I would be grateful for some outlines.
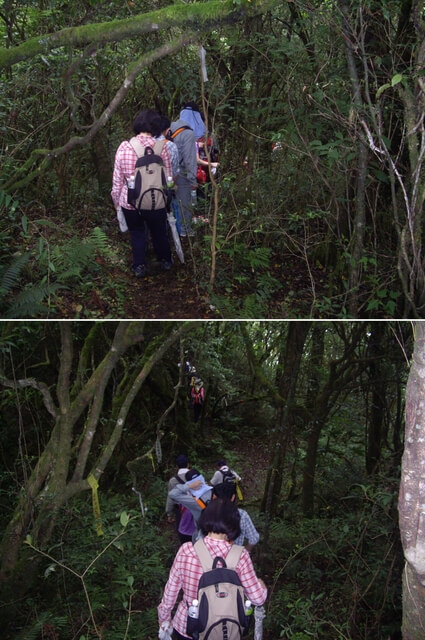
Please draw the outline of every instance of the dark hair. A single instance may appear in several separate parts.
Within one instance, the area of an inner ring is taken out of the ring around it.
[[[231,500],[236,493],[235,484],[232,482],[227,482],[225,483],[221,483],[214,486],[213,490],[213,494],[218,498],[224,499]]]
[[[216,464],[219,468],[226,465],[226,461],[223,459],[219,460],[218,460]]]
[[[171,124],[171,120],[166,116],[161,115],[160,117],[161,123],[162,131],[169,128]]]
[[[188,461],[187,455],[181,454],[177,457],[176,462],[176,463],[179,469],[187,467]]]
[[[186,481],[193,480],[191,479],[195,478],[200,475],[199,471],[194,468],[192,468],[186,473],[185,478]]]
[[[171,123],[170,119],[165,116],[160,115],[156,113],[152,118],[151,124],[153,136],[157,137],[162,134],[162,132],[170,127]]]
[[[206,535],[210,532],[217,533],[225,533],[230,541],[234,540],[241,534],[240,523],[240,514],[234,503],[228,500],[216,499],[210,502],[202,512],[199,520],[198,525],[203,534]]]
[[[133,130],[136,136],[137,135],[142,132],[151,133],[149,134],[154,135],[153,128],[154,117],[158,115],[154,110],[150,109],[142,109],[137,115],[134,120],[133,125]]]

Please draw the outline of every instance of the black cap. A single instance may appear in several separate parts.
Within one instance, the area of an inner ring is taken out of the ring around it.
[[[200,475],[199,471],[193,468],[186,473],[185,478],[186,481],[189,481],[199,476]]]
[[[178,468],[183,468],[187,467],[188,461],[187,455],[181,454],[177,457],[176,461]]]

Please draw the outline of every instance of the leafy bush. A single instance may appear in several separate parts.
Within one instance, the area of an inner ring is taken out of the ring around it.
[[[154,502],[143,518],[139,509],[133,507],[138,501],[115,494],[111,496],[100,493],[103,536],[97,537],[90,496],[79,497],[72,501],[72,510],[66,508],[60,514],[57,536],[48,549],[42,550],[41,561],[39,554],[32,550],[30,561],[39,563],[40,585],[37,602],[25,601],[25,610],[19,608],[14,620],[13,633],[23,637],[39,637],[40,629],[47,633],[47,625],[60,637],[92,637],[96,635],[90,620],[89,605],[97,626],[108,639],[123,639],[128,625],[131,629],[131,637],[146,638],[157,633],[157,611],[161,590],[166,581],[174,550],[169,545],[167,539],[158,535],[158,509]],[[76,575],[84,576],[84,589],[82,582]],[[87,589],[88,600],[84,597]]]

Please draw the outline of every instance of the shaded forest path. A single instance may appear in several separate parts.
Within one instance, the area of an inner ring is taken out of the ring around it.
[[[289,319],[321,317],[318,302],[323,299],[329,284],[325,268],[318,263],[314,264],[288,248],[284,253],[271,250],[268,259],[254,267],[256,250],[261,252],[261,247],[247,245],[243,255],[233,255],[230,247],[217,253],[217,265],[213,295],[209,294],[210,269],[209,226],[205,224],[195,225],[195,237],[181,239],[185,262],[178,260],[172,240],[173,267],[165,273],[161,270],[150,241],[146,252],[148,276],[140,280],[131,272],[132,252],[129,234],[120,232],[116,219],[111,216],[108,220],[99,220],[99,225],[113,251],[100,253],[96,259],[98,270],[92,272],[74,288],[62,289],[55,302],[53,317],[67,318],[144,319],[217,319],[242,318]],[[85,218],[82,225],[82,235],[88,235],[95,224],[88,225]],[[253,261],[246,257],[252,250],[254,257]],[[75,229],[67,231],[70,238]]]
[[[107,234],[120,258],[113,263],[107,258],[98,259],[102,274],[94,279],[92,289],[79,298],[76,290],[63,295],[60,310],[63,317],[90,317],[148,319],[195,319],[248,318],[257,317],[285,319],[310,317],[314,300],[318,293],[315,287],[325,283],[325,271],[317,266],[313,269],[303,260],[293,254],[271,256],[268,267],[255,270],[235,263],[234,259],[222,253],[218,257],[219,262],[214,290],[223,305],[219,310],[209,299],[207,291],[210,274],[206,254],[208,250],[203,236],[209,232],[207,225],[197,226],[195,238],[182,238],[182,244],[185,260],[184,265],[180,262],[173,247],[173,266],[170,271],[162,272],[150,243],[147,254],[148,276],[142,279],[136,278],[131,270],[132,252],[128,233],[121,233],[114,221],[107,229]],[[274,293],[268,290],[272,285]],[[312,277],[315,283],[312,287]]]
[[[131,256],[130,238],[128,233],[119,233],[117,240],[122,246],[122,255],[127,257],[128,268],[125,273],[125,278],[128,285],[126,298],[124,302],[125,316],[131,318],[170,319],[180,318],[185,319],[207,319],[216,317],[215,313],[205,296],[201,295],[197,274],[196,256],[199,252],[199,243],[201,239],[202,229],[198,227],[194,238],[182,238],[181,241],[185,262],[181,263],[175,252],[173,241],[170,237],[173,259],[173,266],[169,271],[163,272],[156,258],[150,240],[147,255],[147,265],[148,273],[147,277],[142,279],[136,278],[130,270]]]
[[[173,256],[174,263],[171,270],[163,272],[152,251],[148,252],[147,260],[148,276],[142,279],[136,278],[130,270],[131,258],[131,249],[126,235],[127,243],[123,244],[123,251],[127,257],[128,268],[116,274],[125,288],[125,298],[123,302],[124,317],[133,318],[162,319],[211,319],[217,317],[213,308],[202,294],[196,280],[194,261],[187,240],[181,240],[185,257],[183,265],[174,253]]]
[[[184,265],[180,262],[173,249],[173,268],[166,272],[162,271],[154,253],[150,241],[147,252],[147,277],[140,279],[131,272],[132,252],[129,233],[121,233],[115,220],[103,228],[117,257],[104,255],[100,256],[96,259],[99,267],[98,275],[92,277],[90,290],[81,291],[77,288],[62,292],[58,306],[59,314],[67,318],[86,317],[124,319],[211,319],[219,317],[199,285],[198,267],[196,263],[196,257],[200,252],[200,229],[197,237],[192,239],[190,244],[187,238],[181,239],[185,260]],[[203,274],[204,279],[209,277]]]

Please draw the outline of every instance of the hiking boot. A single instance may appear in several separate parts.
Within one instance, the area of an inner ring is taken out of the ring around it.
[[[162,259],[161,264],[161,268],[163,271],[167,271],[171,269],[172,265],[173,264],[165,259]]]
[[[147,274],[146,265],[142,264],[132,268],[133,272],[137,278],[142,278],[146,277]]]
[[[195,236],[195,232],[193,230],[189,230],[187,233],[185,230],[183,230],[180,232],[180,236],[183,237],[193,237]]]

